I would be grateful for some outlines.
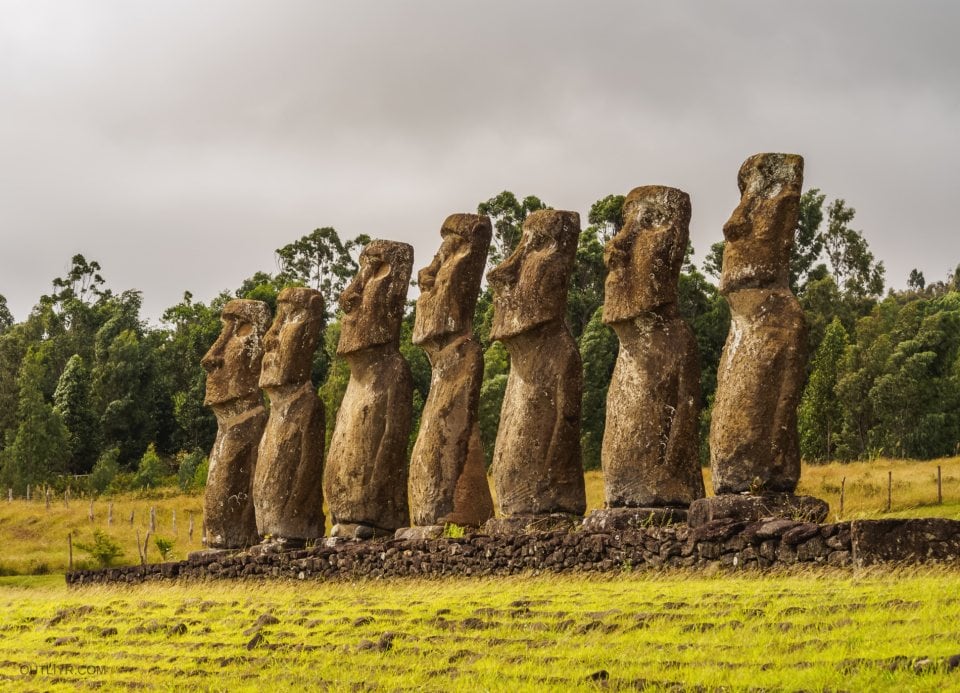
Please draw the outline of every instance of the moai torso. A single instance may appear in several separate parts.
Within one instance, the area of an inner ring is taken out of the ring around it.
[[[200,363],[207,372],[207,388],[204,403],[212,408],[217,419],[218,431],[209,458],[208,476],[204,494],[204,523],[206,530],[205,540],[208,547],[222,549],[242,548],[258,541],[252,493],[252,486],[259,444],[267,419],[258,383],[263,353],[262,339],[270,322],[270,309],[263,301],[231,300],[224,306],[221,316],[222,332]]]
[[[489,219],[485,216],[459,214],[448,217],[441,230],[442,244],[431,264],[419,272],[418,281],[420,289],[412,341],[425,350],[432,366],[430,391],[422,413],[419,432],[410,460],[410,491],[412,521],[417,526],[452,523],[477,527],[493,515],[493,504],[486,476],[478,419],[479,399],[483,373],[483,352],[472,333],[473,314],[492,233]]]
[[[601,456],[605,487],[605,503],[608,508],[685,506],[704,495],[698,444],[700,377],[695,336],[676,310],[679,276],[688,240],[690,198],[678,189],[650,185],[631,191],[624,202],[624,226],[605,248],[605,259],[609,272],[606,280],[603,319],[617,334],[621,345],[607,396],[606,422]]]
[[[259,385],[270,397],[270,413],[265,432],[260,444],[257,468],[254,479],[254,497],[258,530],[261,536],[299,542],[323,536],[325,527],[322,485],[325,422],[323,406],[310,379],[313,355],[323,334],[324,308],[321,294],[313,289],[288,287],[279,293],[276,319],[264,339],[265,351]]]
[[[731,312],[731,326],[718,369],[718,384],[710,431],[711,463],[715,493],[766,492],[793,492],[800,477],[800,460],[796,411],[802,391],[806,354],[806,325],[802,310],[789,287],[790,252],[798,219],[803,170],[803,157],[787,154],[757,154],[743,163],[738,177],[742,200],[724,227],[725,245],[720,290],[726,296]]]
[[[580,414],[582,387],[582,366],[577,346],[564,321],[568,286],[579,237],[579,214],[545,209],[531,214],[525,221],[520,242],[513,254],[487,275],[494,294],[494,315],[491,338],[503,341],[511,356],[511,367],[503,403],[494,453],[492,470],[501,514],[505,517],[556,513],[583,514],[586,504],[580,444]]]
[[[338,353],[346,359],[350,368],[350,380],[339,410],[330,446],[324,478],[325,493],[335,526],[358,525],[380,533],[389,533],[408,524],[407,482],[408,474],[406,453],[412,424],[412,378],[409,366],[399,351],[400,330],[407,288],[412,270],[413,250],[405,243],[377,240],[367,245],[360,256],[360,271],[341,296],[340,305],[343,313]]]

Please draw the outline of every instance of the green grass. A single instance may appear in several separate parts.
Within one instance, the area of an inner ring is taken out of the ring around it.
[[[682,572],[591,578],[564,576],[338,583],[198,583],[70,590],[40,578],[27,583],[0,582],[0,690],[66,690],[131,687],[165,690],[423,690],[450,691],[597,690],[589,677],[605,671],[610,689],[688,690],[699,685],[708,689],[940,691],[960,687],[960,670],[947,672],[942,660],[960,652],[960,573],[930,568],[902,571],[703,575]],[[265,613],[278,621],[261,627],[262,644],[247,650],[256,621]],[[26,669],[39,664],[61,666],[32,674]],[[390,649],[376,646],[391,639]]]

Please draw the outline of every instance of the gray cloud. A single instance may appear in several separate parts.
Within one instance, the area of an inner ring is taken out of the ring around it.
[[[720,227],[737,200],[736,171],[742,159],[759,150],[797,151],[807,158],[807,185],[847,199],[877,256],[887,262],[889,283],[900,287],[913,266],[937,280],[960,261],[960,240],[948,220],[960,146],[960,61],[952,34],[960,15],[955,3],[825,2],[374,3],[264,2],[33,2],[4,2],[0,38],[0,289],[20,320],[77,251],[100,261],[113,288],[143,288],[147,313],[155,318],[187,288],[204,301],[260,269],[273,270],[272,250],[319,226],[334,225],[345,237],[362,233],[414,242],[419,267],[433,254],[442,219],[506,188],[585,215],[592,200],[642,184],[661,183],[683,187],[694,199],[693,240],[701,255],[720,235]]]

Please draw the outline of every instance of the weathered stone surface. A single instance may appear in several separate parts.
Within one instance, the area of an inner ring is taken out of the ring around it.
[[[494,294],[494,312],[491,338],[502,341],[511,355],[511,369],[507,384],[493,458],[492,470],[501,516],[544,515],[555,513],[583,514],[586,504],[580,444],[580,410],[582,387],[582,367],[577,345],[564,322],[567,293],[579,236],[579,214],[545,209],[530,214],[524,223],[522,237],[514,253],[487,275]]]
[[[419,272],[418,283],[420,289],[412,340],[426,351],[432,367],[430,391],[422,413],[420,428],[410,461],[410,495],[412,520],[415,525],[439,525],[453,523],[464,526],[479,526],[493,515],[493,504],[487,479],[478,421],[479,398],[483,372],[483,350],[473,336],[473,316],[492,233],[489,217],[470,214],[456,214],[447,218],[441,230],[442,244],[431,264]]]
[[[399,351],[400,325],[413,262],[413,249],[409,244],[375,239],[361,252],[359,272],[340,297],[341,333],[337,352],[346,359],[350,369],[350,380],[339,410],[330,445],[324,477],[324,490],[334,523],[341,525],[365,525],[377,533],[390,533],[409,524],[407,496],[408,465],[406,452],[412,424],[412,378],[409,366]]]
[[[396,531],[394,538],[399,540],[416,541],[435,539],[442,537],[444,535],[445,525],[423,525],[420,526],[401,528]]]
[[[568,531],[581,523],[582,518],[579,514],[557,513],[549,513],[547,514],[537,514],[515,515],[508,517],[492,518],[485,523],[483,530],[486,534],[495,536],[500,535],[509,535],[561,530]]]
[[[687,193],[660,185],[635,188],[627,196],[623,207],[624,227],[607,243],[605,261],[609,271],[605,287],[604,322],[612,327],[620,339],[620,349],[607,396],[606,423],[601,456],[604,475],[606,507],[633,507],[684,506],[705,494],[699,459],[700,372],[695,335],[678,313],[677,302],[679,276],[689,236],[690,202]]]
[[[260,536],[299,542],[323,536],[325,525],[322,485],[325,421],[323,406],[310,379],[313,356],[322,334],[324,319],[324,306],[321,292],[305,288],[286,288],[278,295],[276,319],[264,339],[265,350],[259,385],[270,397],[270,414],[260,446],[253,486],[257,525]]]
[[[798,496],[786,493],[760,495],[740,494],[727,494],[695,500],[690,506],[687,520],[689,527],[694,528],[720,520],[728,520],[738,522],[753,522],[763,519],[786,519],[808,523],[820,523],[825,519],[829,511],[829,504],[819,499],[808,496]]]
[[[799,479],[800,461],[796,411],[802,392],[806,359],[806,326],[802,309],[789,288],[789,259],[798,215],[803,173],[803,157],[786,154],[759,154],[749,158],[740,169],[741,202],[723,228],[726,240],[720,289],[726,297],[731,311],[731,326],[718,369],[718,383],[710,430],[711,463],[716,494],[746,492],[793,492]]]
[[[205,542],[209,548],[239,548],[256,543],[258,538],[252,489],[259,445],[267,419],[258,383],[263,355],[262,341],[270,323],[270,311],[267,304],[259,301],[237,299],[227,302],[221,314],[222,332],[200,362],[207,373],[205,404],[212,408],[218,423],[217,435],[209,457],[209,470],[204,495]]]
[[[866,521],[854,520],[851,525],[852,559],[856,565],[861,566],[885,562],[921,563],[931,561],[960,561],[960,521],[937,518],[919,519],[897,519]]]
[[[686,522],[687,516],[687,508],[652,507],[646,508],[630,507],[628,508],[611,508],[595,510],[585,517],[582,524],[585,531],[598,532],[604,532],[614,530],[633,529],[651,526],[660,526]]]

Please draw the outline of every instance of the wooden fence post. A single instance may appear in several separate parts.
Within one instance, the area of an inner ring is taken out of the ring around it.
[[[194,527],[194,522],[193,518],[192,511],[188,511],[188,520],[189,518],[188,527],[188,532],[189,540],[192,544],[193,541]]]
[[[942,472],[941,467],[939,464],[937,467],[937,501],[938,505],[942,505],[943,501],[942,490]]]
[[[8,502],[12,503],[13,499],[13,490],[12,488],[8,488]]]
[[[840,497],[839,506],[839,511],[838,518],[842,519],[844,513],[845,497],[845,475],[841,481]]]
[[[90,522],[93,523],[95,518],[94,513],[94,502],[92,498],[89,505],[88,516]]]
[[[31,498],[31,488],[29,484],[28,484],[26,488],[26,499],[28,502]]]
[[[135,511],[134,509],[131,509],[129,520],[129,523],[131,527],[134,525],[134,521]]]
[[[888,471],[888,494],[887,501],[886,512],[890,512],[892,508],[892,471]]]
[[[68,565],[71,572],[73,571],[73,558],[72,539],[72,535],[68,532],[68,541],[69,561]]]
[[[45,503],[46,509],[49,513],[50,507],[50,490],[46,488],[45,497]]]
[[[176,511],[174,508],[172,511],[172,531],[175,537],[176,535],[177,537],[177,524]]]
[[[108,526],[112,526],[113,522],[113,502],[111,501],[108,506]]]
[[[156,511],[155,507],[151,507],[150,512],[150,532],[156,532]]]

